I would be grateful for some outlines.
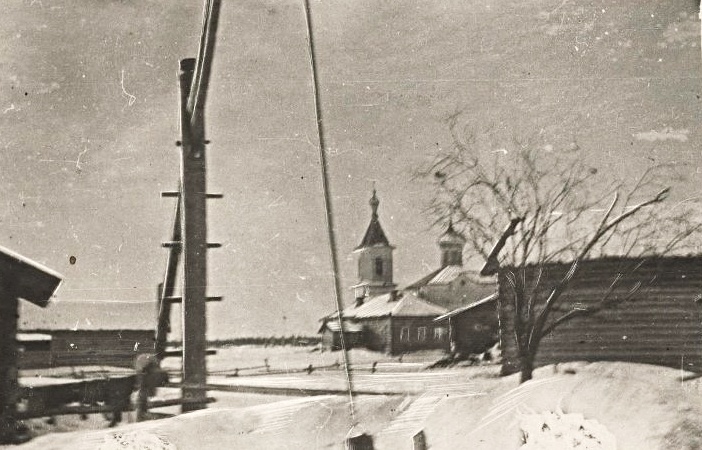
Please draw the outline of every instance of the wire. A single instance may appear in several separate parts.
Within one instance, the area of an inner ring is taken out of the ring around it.
[[[194,130],[203,132],[202,127],[204,106],[208,90],[217,32],[221,0],[205,0],[202,29],[195,71],[191,87],[190,95],[187,104],[187,109],[191,116],[191,126]],[[199,140],[205,136],[197,136]]]
[[[351,418],[354,425],[356,421],[353,394],[353,387],[351,374],[349,368],[349,357],[344,337],[345,333],[342,315],[341,290],[334,228],[333,215],[329,185],[328,164],[325,151],[325,137],[319,89],[318,72],[315,57],[315,48],[311,12],[309,0],[304,0],[305,18],[306,20],[309,56],[313,81],[313,87],[315,114],[319,144],[319,154],[322,184],[325,206],[326,220],[335,292],[335,300],[340,330],[340,339],[349,397],[349,406]]]

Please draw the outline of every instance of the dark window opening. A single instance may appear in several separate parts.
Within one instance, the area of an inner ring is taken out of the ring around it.
[[[403,327],[401,328],[400,337],[400,341],[405,342],[409,342],[410,340],[410,335],[409,333],[410,331],[409,327]]]
[[[424,342],[426,339],[426,331],[427,331],[426,327],[418,327],[417,332],[417,338],[419,342]]]
[[[381,257],[376,257],[375,260],[375,273],[378,277],[383,275],[383,261]]]

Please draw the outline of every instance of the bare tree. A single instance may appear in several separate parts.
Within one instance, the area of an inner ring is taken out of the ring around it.
[[[596,305],[558,305],[584,259],[605,255],[614,256],[662,255],[689,248],[689,239],[700,230],[701,223],[693,221],[692,202],[669,208],[664,205],[670,194],[671,168],[662,166],[650,167],[632,182],[604,177],[597,168],[588,165],[575,140],[561,150],[545,143],[541,134],[525,137],[513,136],[502,142],[491,128],[476,134],[461,126],[459,113],[447,119],[454,145],[441,151],[432,163],[417,171],[417,176],[433,184],[434,194],[429,211],[440,225],[450,220],[461,228],[471,249],[486,261],[485,270],[500,268],[512,294],[516,345],[520,363],[522,382],[531,379],[540,340],[557,327],[577,316],[590,315],[625,298],[611,295],[624,278],[623,274],[614,274],[610,285]],[[528,270],[532,279],[527,279],[527,268],[543,268],[546,263],[568,261],[570,269],[554,286],[538,290],[541,271]],[[632,295],[639,286],[634,286],[628,296]]]

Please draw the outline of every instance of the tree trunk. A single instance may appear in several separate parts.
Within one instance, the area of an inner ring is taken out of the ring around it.
[[[527,354],[520,355],[519,359],[520,365],[520,383],[523,383],[532,379],[533,378],[534,362],[534,356],[529,352],[525,353]]]

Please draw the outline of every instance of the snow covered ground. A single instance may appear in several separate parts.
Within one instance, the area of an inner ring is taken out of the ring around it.
[[[578,426],[556,426],[554,413],[582,420],[584,430],[597,429],[599,438],[587,439],[589,448],[606,448],[607,440],[612,436],[618,449],[702,449],[702,385],[699,379],[682,379],[690,374],[667,368],[623,363],[571,364],[538,369],[532,382],[519,386],[516,376],[500,378],[479,368],[469,368],[434,371],[363,374],[368,377],[380,375],[383,389],[389,386],[407,395],[365,395],[355,397],[353,418],[345,395],[272,398],[270,403],[261,403],[266,396],[215,392],[210,394],[222,400],[205,410],[165,419],[93,431],[75,431],[41,436],[18,448],[27,449],[206,449],[236,448],[249,449],[305,449],[340,448],[347,435],[363,432],[372,435],[377,449],[411,449],[413,435],[423,429],[430,449],[519,449],[523,444],[524,431],[531,431],[531,448],[572,448],[563,444],[585,436]],[[538,415],[544,417],[543,433],[550,427],[559,435],[542,435],[535,441],[535,419]],[[308,382],[331,386],[340,382],[338,378],[312,374]],[[254,377],[257,383],[281,383],[279,375]],[[533,447],[538,442],[549,442],[559,447]],[[301,376],[285,383],[302,383]],[[602,447],[593,447],[600,440]],[[562,431],[575,430],[570,435]]]

